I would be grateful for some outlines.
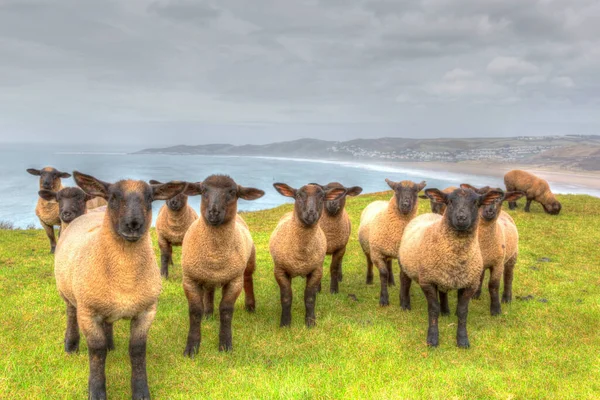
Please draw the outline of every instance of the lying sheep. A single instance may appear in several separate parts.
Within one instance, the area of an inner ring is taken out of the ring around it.
[[[291,278],[298,276],[306,277],[306,285],[304,294],[305,310],[305,323],[308,328],[314,326],[316,321],[315,312],[315,304],[316,294],[321,280],[323,264],[327,249],[327,239],[319,223],[325,202],[338,200],[346,193],[346,189],[337,187],[325,190],[319,185],[311,184],[303,186],[299,189],[295,189],[283,183],[274,183],[274,187],[281,195],[295,199],[294,211],[283,215],[271,236],[269,246],[274,263],[274,276],[280,288],[282,310],[280,323],[280,327],[291,326],[291,313],[292,295]]]
[[[531,202],[535,200],[543,206],[545,212],[552,215],[557,215],[560,213],[562,206],[551,191],[548,182],[528,172],[521,170],[512,170],[505,174],[504,179],[507,192],[520,191],[524,192],[527,200],[525,208],[525,212],[530,212],[530,208]],[[516,200],[509,203],[509,209],[515,209],[517,206]]]
[[[55,253],[56,243],[56,239],[54,230],[54,226],[60,227],[61,223],[59,215],[59,204],[55,201],[49,201],[39,196],[36,207],[35,212],[50,241],[51,253]],[[71,174],[59,171],[52,167],[46,167],[40,170],[31,168],[26,171],[33,176],[39,176],[39,190],[50,190],[56,192],[60,191],[62,188],[61,178],[69,178]]]
[[[419,184],[410,181],[394,182],[386,179],[387,184],[394,190],[394,196],[388,201],[375,201],[368,205],[362,212],[358,234],[359,240],[367,261],[367,271],[366,284],[373,284],[373,263],[378,268],[380,277],[381,287],[379,305],[384,306],[389,305],[388,284],[394,285],[392,266],[392,260],[398,258],[398,250],[405,227],[417,214],[418,208],[418,193],[427,185],[424,181]]]
[[[235,302],[243,287],[245,292],[246,310],[252,312],[255,308],[255,304],[252,275],[255,269],[255,247],[247,225],[237,213],[237,199],[255,200],[265,195],[262,190],[239,186],[229,176],[219,175],[212,175],[200,183],[189,183],[185,193],[189,195],[201,195],[201,216],[192,223],[184,237],[182,251],[183,286],[189,304],[189,331],[184,356],[192,357],[198,352],[201,340],[201,321],[204,314],[212,315],[215,288],[222,287],[222,299],[219,307],[220,317],[219,351],[228,351],[232,349],[232,338],[231,325]]]
[[[342,263],[351,231],[351,222],[345,206],[347,196],[357,196],[362,192],[362,188],[357,186],[347,188],[337,182],[331,182],[325,186],[321,186],[324,191],[334,188],[341,188],[346,190],[346,194],[336,200],[326,201],[319,223],[327,239],[327,246],[326,255],[332,255],[330,270],[330,293],[338,293],[338,282],[341,282],[343,277],[342,270]]]
[[[158,298],[161,288],[161,281],[149,232],[152,216],[152,201],[168,199],[185,190],[185,182],[171,182],[161,185],[150,185],[142,181],[124,180],[111,184],[75,171],[74,178],[78,186],[91,196],[99,196],[109,201],[106,213],[91,212],[81,216],[73,221],[60,240],[55,259],[55,274],[58,289],[67,306],[67,327],[65,337],[65,350],[69,353],[79,351],[79,326],[87,340],[90,367],[89,380],[89,399],[106,399],[105,364],[107,351],[113,348],[112,324],[119,319],[131,319],[129,352],[132,366],[131,385],[134,399],[150,399],[146,369],[146,350],[147,334],[155,315]]]
[[[77,187],[64,187],[57,192],[50,190],[43,189],[38,192],[39,196],[46,201],[58,203],[59,209],[59,217],[61,221],[61,232],[63,232],[70,223],[76,218],[88,212],[86,202],[94,198],[87,194],[81,189]]]
[[[168,200],[160,209],[156,222],[156,228],[161,256],[161,275],[168,279],[168,272],[169,264],[173,265],[172,252],[172,247],[182,245],[185,234],[190,226],[198,217],[197,213],[187,203],[188,197],[184,192]],[[154,180],[150,180],[150,184],[161,184],[161,182]]]
[[[497,315],[501,313],[501,309],[498,292],[501,278],[504,277],[504,287],[502,302],[510,302],[512,298],[512,290],[513,272],[518,256],[518,243],[519,239],[518,230],[514,221],[511,216],[501,209],[503,201],[514,202],[523,196],[524,192],[506,192],[503,197],[494,203],[483,207],[480,212],[481,221],[479,227],[479,239],[484,262],[484,270],[481,276],[480,285],[473,298],[477,299],[480,297],[486,269],[490,269],[489,289],[491,302],[491,315]],[[491,189],[487,186],[479,189],[467,184],[461,184],[461,188],[473,190],[480,194],[485,194]],[[500,263],[500,253],[504,254]],[[499,242],[501,237],[503,241]]]
[[[399,249],[399,259],[404,273],[419,284],[428,302],[429,325],[427,339],[427,343],[432,346],[437,346],[439,341],[438,322],[440,307],[437,295],[438,291],[444,293],[454,289],[458,290],[458,299],[457,314],[458,318],[457,343],[458,347],[469,347],[466,326],[469,300],[478,288],[481,274],[483,270],[483,261],[478,238],[479,208],[492,204],[503,196],[502,192],[492,190],[481,196],[472,190],[458,189],[448,195],[437,189],[429,189],[424,192],[435,202],[446,204],[447,208],[443,216],[431,213],[418,216],[406,226]],[[410,305],[409,291],[401,291],[401,303]]]
[[[443,215],[447,206],[444,204],[437,203],[430,199],[425,195],[419,195],[419,197],[423,199],[428,199],[430,200],[431,212],[436,214]],[[450,186],[442,190],[443,193],[448,194],[452,193],[453,191],[457,189],[458,188],[454,186]]]

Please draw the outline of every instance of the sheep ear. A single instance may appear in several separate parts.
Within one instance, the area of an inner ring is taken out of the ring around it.
[[[238,185],[238,197],[243,199],[246,200],[255,200],[261,198],[265,193],[264,191],[254,188],[249,188],[241,186]]]
[[[36,169],[31,168],[26,170],[29,174],[36,176],[40,176],[41,175],[41,171]]]
[[[155,185],[162,184],[162,182],[152,179],[148,181],[151,185]]]
[[[163,184],[151,185],[153,194],[153,200],[167,200],[181,193],[186,189],[187,183],[182,181],[171,181]]]
[[[395,190],[398,184],[399,183],[390,180],[386,178],[385,181],[388,185],[388,186],[394,190]]]
[[[324,200],[327,201],[337,200],[339,199],[347,193],[345,192],[347,192],[345,188],[333,188],[328,190],[327,189]]]
[[[77,171],[73,171],[73,176],[76,183],[84,192],[95,197],[101,197],[108,200],[108,191],[111,183],[104,182],[92,176],[81,173]]]
[[[423,181],[417,185],[417,193],[423,190],[426,186],[426,181]]]
[[[502,201],[504,197],[504,192],[496,190],[491,190],[486,193],[480,196],[479,201],[479,205],[481,206],[486,205],[490,205],[498,201]]]
[[[427,195],[424,194],[417,196],[422,199],[429,199],[429,197]]]
[[[431,200],[437,203],[446,204],[447,204],[447,195],[438,189],[426,189],[425,192],[426,196]]]
[[[296,196],[297,190],[284,183],[274,183],[273,185],[276,190],[282,195],[286,197],[292,197],[292,198]]]
[[[59,177],[64,179],[72,177],[71,176],[71,174],[64,172],[62,172],[58,171]]]
[[[463,189],[469,189],[476,192],[477,194],[478,190],[478,189],[470,184],[462,183],[461,185],[460,183],[460,188]]]
[[[188,196],[202,195],[204,188],[202,182],[198,182],[192,183],[194,182],[188,182],[186,187],[183,193]]]
[[[38,193],[41,198],[47,201],[52,202],[56,202],[57,200],[57,193],[53,191],[43,189],[45,190],[40,190]]]
[[[354,187],[346,188],[346,195],[348,196],[356,196],[360,194],[363,190],[363,188],[359,186],[352,186]]]
[[[513,192],[506,192],[504,196],[503,201],[513,202],[516,201],[525,195],[525,193],[520,191],[515,191]]]
[[[86,202],[94,199],[97,196],[93,196],[89,194],[85,193],[85,200]]]

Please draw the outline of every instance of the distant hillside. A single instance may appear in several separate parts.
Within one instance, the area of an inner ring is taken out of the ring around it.
[[[571,169],[600,170],[600,135],[569,135],[567,136],[524,136],[508,138],[416,139],[398,138],[360,139],[341,142],[327,141],[315,139],[304,139],[260,145],[247,145],[215,144],[191,146],[181,145],[164,148],[150,148],[139,151],[133,154],[209,155],[256,156],[329,159],[336,160],[380,160],[420,162],[428,161],[453,162],[480,160],[494,160],[500,162],[515,162],[556,165]]]

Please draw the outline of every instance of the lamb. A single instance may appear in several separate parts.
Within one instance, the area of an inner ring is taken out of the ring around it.
[[[65,336],[65,349],[67,353],[78,352],[80,336],[78,328],[82,330],[88,345],[90,369],[88,386],[90,399],[106,399],[105,363],[107,351],[114,348],[112,329],[112,324],[119,319],[131,319],[129,351],[132,368],[131,385],[134,399],[150,399],[146,369],[146,350],[147,334],[154,318],[161,286],[161,278],[158,270],[149,232],[152,216],[152,200],[168,200],[185,189],[185,182],[171,182],[161,185],[150,185],[142,181],[124,180],[111,184],[75,171],[73,175],[76,182],[88,195],[104,197],[109,203],[106,212],[90,212],[74,220],[61,238],[55,254],[55,275],[58,290],[67,307],[67,326]]]
[[[168,274],[169,264],[173,265],[172,252],[172,247],[182,245],[185,234],[190,226],[198,217],[197,213],[187,203],[188,197],[184,192],[168,200],[160,209],[156,222],[156,228],[161,256],[161,274],[164,278],[168,278]],[[162,184],[161,182],[154,180],[150,180],[149,184]]]
[[[484,262],[484,270],[481,276],[479,287],[473,296],[474,300],[480,297],[486,269],[490,269],[490,280],[488,285],[491,301],[491,315],[497,315],[501,313],[501,309],[498,292],[501,277],[504,276],[504,287],[502,302],[506,303],[512,301],[512,290],[513,272],[518,256],[518,243],[519,239],[518,230],[514,221],[511,216],[501,209],[503,201],[514,202],[523,196],[524,192],[506,192],[503,197],[496,202],[482,208],[480,212],[481,222],[479,226],[479,239]],[[479,189],[467,184],[461,184],[461,188],[470,189],[480,194],[485,194],[491,189],[487,186]],[[503,252],[504,256],[500,263],[499,256]]]
[[[396,183],[386,178],[387,183],[394,191],[394,195],[388,202],[382,201],[375,201],[368,205],[362,212],[358,233],[359,241],[367,260],[367,271],[366,284],[373,284],[373,263],[379,271],[381,285],[379,305],[384,306],[389,306],[388,284],[394,285],[392,266],[392,260],[398,258],[398,250],[405,227],[417,214],[418,208],[418,194],[426,185],[425,180],[419,184],[407,180]]]
[[[341,282],[343,277],[342,272],[342,263],[351,231],[351,222],[345,206],[347,196],[357,196],[362,192],[362,188],[358,186],[349,187],[347,188],[337,182],[331,182],[325,186],[321,186],[324,191],[334,188],[341,188],[346,189],[346,194],[336,200],[326,201],[324,209],[319,222],[320,226],[325,234],[327,241],[327,246],[326,255],[332,255],[330,270],[331,279],[330,282],[330,293],[338,293],[339,289],[338,281]]]
[[[56,246],[56,239],[54,230],[54,226],[61,226],[61,221],[59,215],[59,205],[54,201],[49,201],[39,196],[36,207],[35,212],[40,221],[40,223],[44,229],[50,242],[51,249],[50,252],[54,254]],[[52,167],[45,167],[40,170],[31,168],[26,171],[33,176],[39,176],[39,190],[50,190],[56,192],[60,191],[62,187],[61,178],[69,178],[71,174],[60,171]]]
[[[445,211],[446,206],[443,204],[437,203],[430,199],[431,212],[436,214],[443,215]],[[453,192],[453,191],[457,189],[458,188],[454,186],[450,186],[442,190],[445,194],[449,194]],[[422,194],[424,195],[419,195],[420,198],[425,199],[429,199],[426,195]]]
[[[294,211],[285,214],[280,220],[270,238],[269,249],[274,262],[274,275],[280,289],[282,311],[280,323],[281,327],[291,326],[291,316],[292,294],[291,279],[298,276],[306,277],[306,283],[304,295],[305,311],[305,323],[308,328],[312,327],[316,324],[315,309],[315,301],[322,274],[323,264],[327,249],[327,239],[319,223],[325,202],[338,200],[347,193],[345,188],[334,187],[325,191],[320,185],[310,184],[295,189],[284,183],[274,183],[274,187],[281,195],[295,199]],[[331,277],[333,282],[336,277]]]
[[[255,200],[265,195],[262,190],[240,186],[229,176],[219,175],[211,175],[200,183],[188,183],[187,195],[201,195],[200,217],[194,221],[183,238],[182,253],[183,287],[189,304],[189,331],[184,356],[193,357],[197,354],[201,340],[201,322],[203,314],[212,315],[215,288],[222,287],[222,299],[219,307],[220,317],[219,351],[232,351],[232,335],[231,326],[235,302],[243,287],[245,292],[245,300],[246,310],[252,313],[255,309],[255,302],[252,275],[255,269],[256,259],[255,247],[247,225],[237,213],[237,199]]]
[[[77,187],[64,187],[57,192],[50,190],[43,189],[38,192],[39,196],[46,201],[51,203],[53,202],[58,203],[59,209],[59,217],[61,221],[60,231],[64,232],[68,225],[76,218],[88,212],[86,202],[94,198],[87,194],[81,189]]]
[[[545,212],[551,215],[557,215],[560,213],[562,206],[551,191],[548,182],[528,172],[521,170],[512,170],[505,174],[504,179],[507,192],[520,191],[524,192],[527,200],[525,208],[525,212],[530,212],[530,206],[532,201],[539,202],[543,207]],[[508,203],[511,210],[517,207],[516,200]]]
[[[458,318],[457,341],[458,347],[467,348],[469,344],[466,327],[469,301],[477,289],[483,268],[483,261],[478,238],[479,208],[492,204],[503,196],[502,192],[492,190],[481,196],[472,190],[458,189],[448,195],[437,189],[426,189],[425,194],[436,202],[446,204],[447,208],[444,215],[429,213],[417,217],[406,226],[399,249],[399,258],[404,274],[419,284],[428,302],[429,325],[427,337],[428,345],[437,346],[439,342],[438,319],[440,311],[440,303],[437,296],[438,292],[445,293],[450,290],[458,289],[457,314]],[[401,304],[410,306],[409,286],[400,288]]]

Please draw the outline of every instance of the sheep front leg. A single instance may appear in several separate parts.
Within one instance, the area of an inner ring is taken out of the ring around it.
[[[527,198],[526,205],[524,209],[525,212],[530,212],[530,206],[533,200],[534,199],[531,199]]]
[[[203,313],[203,300],[204,290],[199,284],[184,276],[183,283],[184,291],[188,301],[189,311],[189,329],[186,347],[184,351],[183,355],[192,358],[198,353],[199,348],[201,341],[201,324]]]
[[[245,307],[246,311],[251,312],[255,312],[255,298],[253,284],[253,274],[255,270],[256,266],[256,252],[255,247],[253,247],[250,258],[248,262],[247,266],[244,272],[244,284],[243,284],[245,295]]]
[[[482,288],[485,276],[485,269],[484,269],[481,274],[480,281],[478,288],[474,294],[472,298],[475,299],[479,299],[481,295]]]
[[[341,271],[342,261],[346,250],[345,246],[338,250],[333,253],[331,262],[330,271],[330,293],[339,293],[339,286]]]
[[[366,282],[367,285],[373,284],[373,263],[371,258],[369,254],[365,254],[367,263],[367,267]]]
[[[102,318],[98,316],[94,316],[90,310],[84,309],[79,309],[77,315],[79,324],[87,341],[89,357],[89,361],[88,398],[92,400],[106,400],[106,387],[105,366],[107,351],[107,345]]]
[[[66,353],[74,353],[79,351],[80,334],[79,331],[77,319],[77,309],[69,302],[65,299],[67,315],[67,324],[65,333],[64,346]]]
[[[516,201],[513,201],[508,203],[509,205],[509,209],[512,210],[516,209],[518,206]]]
[[[224,286],[222,290],[222,299],[219,306],[220,318],[219,349],[219,351],[232,351],[232,329],[231,327],[235,303],[242,290],[243,284],[243,276],[239,276]]]
[[[516,263],[516,256],[507,261],[504,267],[504,287],[502,299],[502,302],[506,303],[510,303],[512,300],[512,285],[514,272],[514,268]]]
[[[215,287],[209,287],[205,288],[203,298],[203,307],[204,319],[208,320],[213,318],[214,310],[214,305]]]
[[[411,310],[410,289],[412,281],[401,269],[400,272],[400,305],[402,310]]]
[[[321,267],[314,270],[314,271],[307,275],[306,280],[306,285],[304,294],[305,310],[305,323],[307,328],[315,327],[316,323],[315,306],[316,300],[316,296],[318,285],[321,280],[322,276],[322,267]]]
[[[380,306],[389,306],[388,283],[389,280],[388,275],[388,270],[386,260],[380,257],[374,259],[374,263],[377,267],[379,271],[381,289],[380,290],[380,298],[379,302]]]
[[[274,271],[275,278],[280,288],[281,308],[282,306],[280,325],[280,327],[287,327],[291,325],[291,315],[292,295],[291,278],[286,271],[276,265]]]
[[[467,333],[466,324],[467,324],[468,306],[470,300],[476,288],[464,288],[458,290],[458,297],[457,314],[458,318],[457,339],[457,346],[461,348],[467,348],[470,346]]]
[[[430,284],[420,284],[421,288],[427,300],[428,304],[428,316],[429,324],[427,338],[427,344],[430,346],[437,347],[439,343],[439,333],[438,322],[440,310],[440,306],[438,299],[437,291],[436,287]]]
[[[150,399],[150,395],[147,378],[146,357],[146,351],[147,335],[156,313],[156,302],[150,309],[142,313],[131,320],[130,329],[130,335],[129,352],[132,371],[131,381],[132,393],[132,398],[138,400],[142,400]]]
[[[54,228],[52,225],[49,225],[44,222],[40,219],[40,222],[45,231],[48,238],[50,242],[51,250],[49,251],[53,254],[54,254],[56,246],[56,242]]]
[[[490,312],[492,316],[501,314],[501,307],[499,293],[500,281],[502,277],[503,273],[503,262],[493,267],[490,272],[490,277],[488,285],[488,288],[490,296]]]
[[[392,262],[392,260],[390,259],[386,261],[386,266],[388,273],[388,285],[391,286],[395,286],[395,281],[393,273]]]
[[[161,275],[166,279],[168,278],[169,270],[169,264],[172,263],[172,247],[171,243],[161,236],[159,236],[158,239],[159,248],[161,253]]]

